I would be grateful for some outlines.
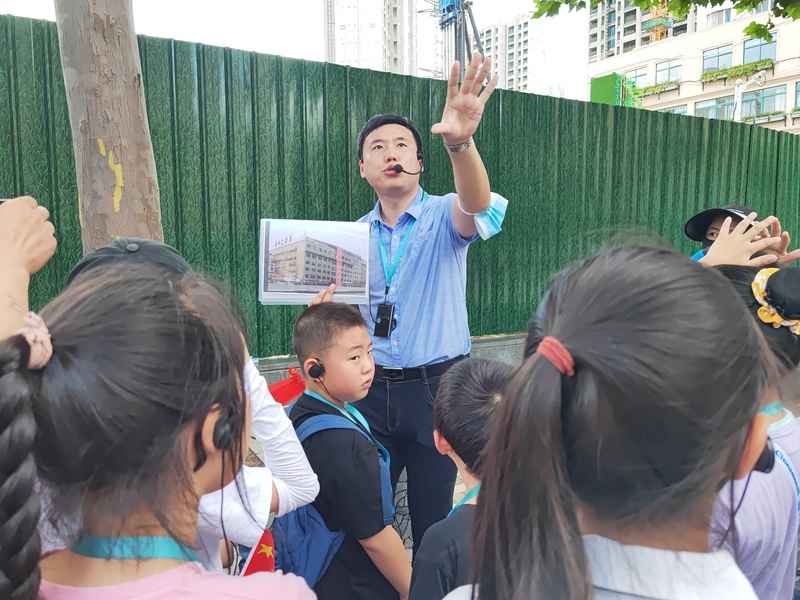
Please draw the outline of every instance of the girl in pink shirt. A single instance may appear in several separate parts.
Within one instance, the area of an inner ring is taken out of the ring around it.
[[[0,579],[0,598],[58,600],[196,598],[310,600],[316,598],[300,578],[279,573],[240,578],[206,572],[196,561],[198,498],[235,481],[249,437],[250,411],[241,376],[246,355],[241,325],[221,293],[198,275],[169,276],[153,265],[86,273],[36,315],[29,315],[20,333],[0,343]],[[49,500],[47,525],[69,539],[68,548],[40,558],[39,522],[41,509],[37,488],[37,483],[47,488]],[[69,523],[78,510],[80,524]]]

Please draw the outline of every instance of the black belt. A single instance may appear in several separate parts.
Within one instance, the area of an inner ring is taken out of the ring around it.
[[[401,381],[423,380],[440,376],[444,374],[452,365],[468,357],[470,355],[463,355],[432,365],[408,368],[392,368],[376,365],[375,370],[375,378],[381,380],[396,382]]]

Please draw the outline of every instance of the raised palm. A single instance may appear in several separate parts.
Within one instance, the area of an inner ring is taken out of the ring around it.
[[[467,141],[476,131],[481,120],[486,103],[491,96],[497,84],[496,75],[487,83],[485,88],[481,91],[482,86],[489,76],[491,68],[491,59],[487,58],[482,61],[480,53],[474,53],[459,90],[458,79],[461,65],[457,62],[453,64],[448,83],[448,90],[446,102],[441,120],[430,128],[433,134],[441,135],[447,144],[458,144]]]

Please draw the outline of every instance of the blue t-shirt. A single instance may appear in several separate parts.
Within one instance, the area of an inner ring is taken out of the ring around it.
[[[691,260],[696,261],[698,261],[702,259],[706,254],[707,250],[705,249],[701,249],[695,253],[691,256]]]

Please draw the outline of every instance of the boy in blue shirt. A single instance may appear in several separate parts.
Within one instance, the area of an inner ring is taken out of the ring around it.
[[[348,305],[337,303],[324,303],[309,307],[296,321],[294,331],[294,348],[302,369],[307,390],[293,406],[290,415],[311,465],[319,478],[320,492],[313,504],[331,532],[344,532],[344,541],[315,587],[319,600],[394,600],[408,597],[411,573],[410,557],[392,523],[394,511],[387,452],[374,438],[365,419],[353,404],[366,396],[373,381],[375,369],[372,354],[372,344],[367,327],[359,311]],[[308,420],[321,415],[342,417],[345,426],[321,430],[304,438],[300,430]]]

